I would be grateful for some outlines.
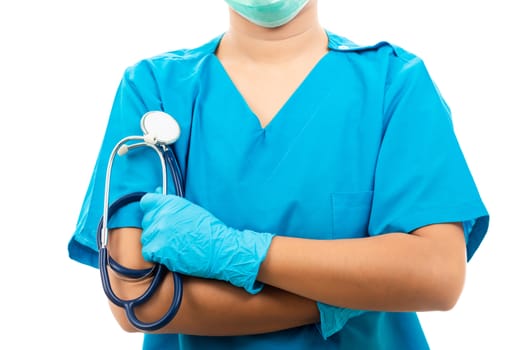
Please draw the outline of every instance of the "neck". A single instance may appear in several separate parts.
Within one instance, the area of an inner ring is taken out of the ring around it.
[[[239,59],[262,63],[276,63],[299,57],[301,53],[306,53],[317,50],[327,50],[327,36],[319,22],[316,1],[311,1],[291,22],[276,28],[265,28],[252,23],[230,9],[230,28],[224,35],[217,51],[218,57],[235,57]]]

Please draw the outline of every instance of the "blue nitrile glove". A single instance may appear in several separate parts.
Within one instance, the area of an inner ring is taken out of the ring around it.
[[[141,198],[140,205],[144,213],[142,224],[143,231],[141,238],[143,257],[147,260],[165,265],[172,271],[191,276],[224,280],[253,294],[259,292],[263,285],[256,280],[260,266],[266,255],[274,235],[267,233],[260,233],[248,230],[238,230],[228,227],[206,210],[179,196],[154,193],[148,193]]]
[[[349,319],[356,317],[366,312],[362,310],[356,310],[347,308],[343,308],[330,305],[319,302],[317,302],[317,306],[319,310],[320,314],[320,325],[317,325],[322,336],[325,339],[338,332],[345,326]]]

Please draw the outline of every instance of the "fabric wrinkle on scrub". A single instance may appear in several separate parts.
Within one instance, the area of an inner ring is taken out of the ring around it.
[[[231,227],[286,236],[320,239],[358,238],[393,232],[409,232],[424,225],[447,222],[464,222],[468,260],[472,258],[487,230],[489,218],[454,133],[449,110],[430,77],[421,59],[399,47],[383,42],[363,48],[328,31],[330,49],[267,126],[262,128],[214,53],[222,35],[195,49],[175,51],[140,61],[126,71],[117,93],[100,153],[69,249],[71,258],[96,267],[95,227],[101,209],[97,203],[101,195],[105,154],[113,143],[124,135],[135,133],[136,120],[146,111],[161,109],[174,116],[180,124],[182,134],[174,147],[186,180],[186,198],[203,207]],[[235,337],[204,337],[184,335],[144,335],[144,349],[370,349],[429,349],[416,313],[365,312],[353,318],[338,332],[324,341],[315,324],[267,334]],[[138,169],[153,165],[146,157],[135,156],[133,160],[123,160],[114,177],[120,184],[114,195],[147,189],[153,191],[159,180],[142,175]],[[120,212],[111,222],[112,227],[140,226],[141,212],[135,205]]]

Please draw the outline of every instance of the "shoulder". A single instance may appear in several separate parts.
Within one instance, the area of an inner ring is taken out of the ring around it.
[[[403,47],[387,41],[380,41],[375,43],[362,45],[354,42],[345,37],[327,31],[329,40],[329,46],[330,50],[339,52],[341,55],[345,56],[350,66],[359,71],[361,75],[368,79],[376,81],[378,85],[389,91],[397,89],[403,90],[415,85],[425,85],[430,92],[437,89],[430,74],[425,63],[421,57]]]
[[[179,79],[189,78],[196,73],[202,68],[202,64],[213,55],[222,36],[220,35],[201,45],[193,48],[183,48],[158,54],[150,57],[147,57],[127,67],[124,74],[126,79],[140,79],[148,76],[154,78],[158,83],[167,78],[171,78],[175,77]]]
[[[380,41],[369,44],[360,44],[353,41],[344,36],[336,34],[327,30],[326,32],[328,36],[328,45],[331,50],[349,54],[369,56],[375,56],[373,57],[381,56],[388,59],[397,60],[408,62],[415,60],[420,60],[420,57],[402,47],[387,41]]]
[[[343,36],[327,31],[328,37],[328,45],[330,50],[338,52],[346,57],[353,64],[365,69],[371,69],[377,71],[386,71],[390,77],[400,73],[408,71],[410,72],[419,70],[425,72],[425,66],[423,60],[416,54],[400,46],[388,41],[380,41],[369,44],[359,44]]]

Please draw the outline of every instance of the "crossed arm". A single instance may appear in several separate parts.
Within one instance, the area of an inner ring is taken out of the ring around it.
[[[461,294],[465,278],[466,262],[464,233],[460,222],[425,226],[410,233],[392,233],[368,238],[332,240],[312,240],[276,236],[273,241],[258,274],[258,280],[266,284],[262,292],[252,295],[225,282],[189,277],[184,277],[184,295],[178,315],[158,333],[179,333],[199,335],[240,335],[270,332],[318,322],[319,316],[316,301],[342,307],[367,310],[394,311],[415,311],[448,310],[454,306]],[[125,266],[132,268],[143,268],[151,265],[142,258],[140,242],[140,229],[124,228],[111,231],[109,246],[112,257]],[[172,278],[169,274],[154,298],[137,310],[138,317],[145,321],[155,321],[163,315],[170,304],[173,293]],[[122,298],[138,297],[145,289],[150,281],[129,281],[111,272],[111,280],[114,291]],[[125,331],[138,332],[128,322],[123,310],[110,303],[111,309],[117,321]]]

